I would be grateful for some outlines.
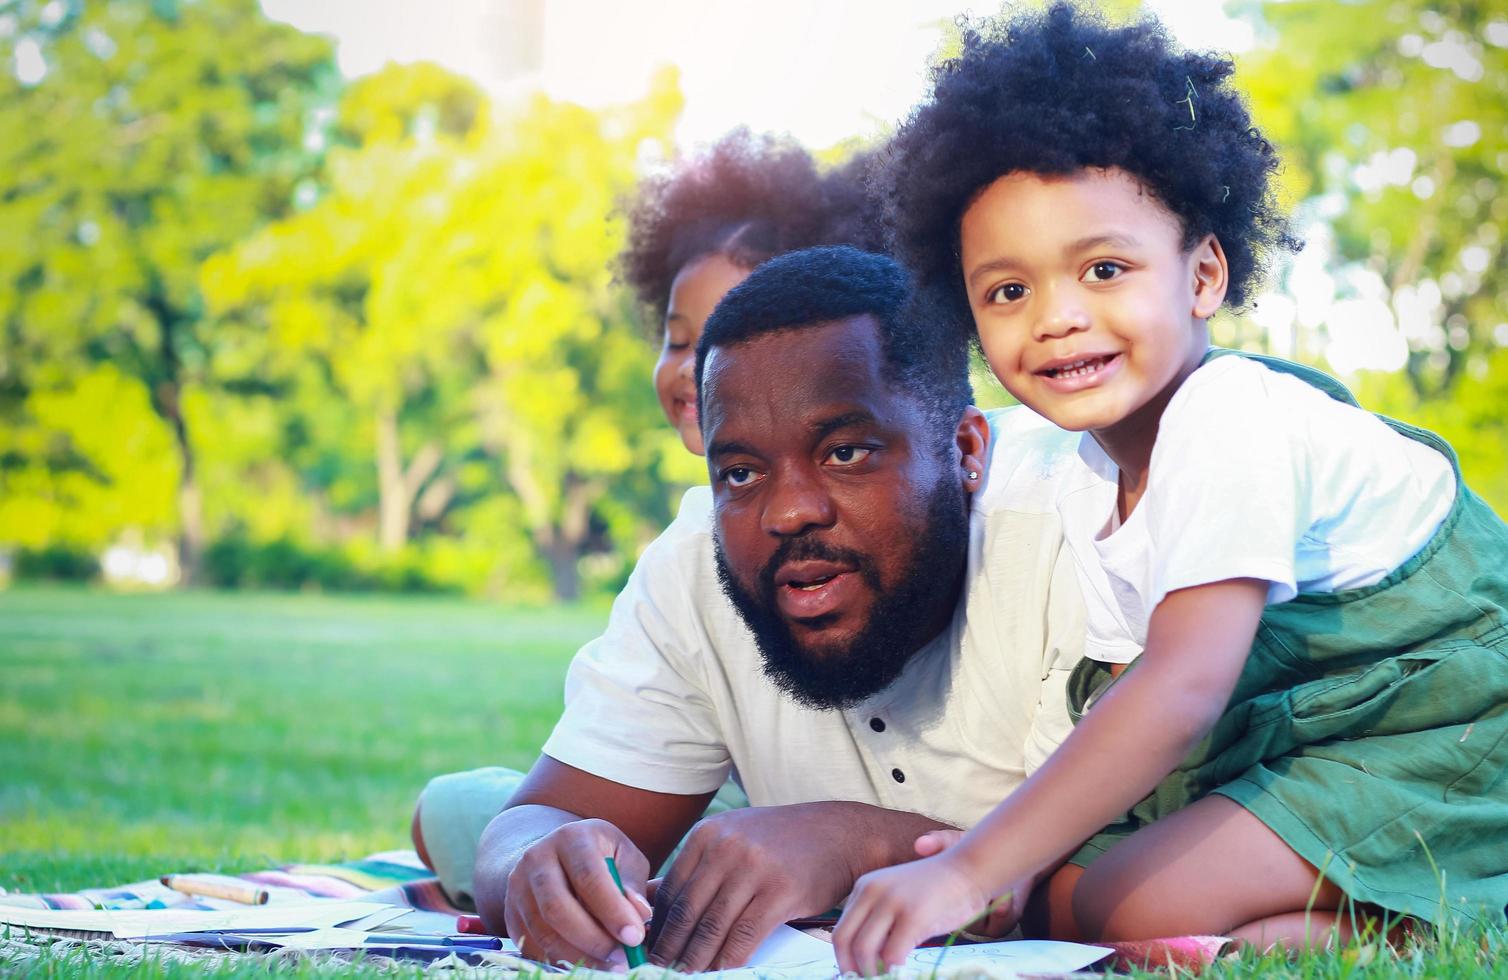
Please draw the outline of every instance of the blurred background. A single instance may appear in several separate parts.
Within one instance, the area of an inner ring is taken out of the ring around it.
[[[617,211],[642,174],[737,125],[793,134],[830,166],[882,141],[926,89],[928,63],[956,38],[957,0],[642,4],[541,0],[0,0],[0,578],[101,580],[120,588],[217,587],[458,592],[519,604],[613,593],[703,468],[665,424],[649,381],[658,332],[612,275],[624,231]],[[1508,514],[1508,283],[1503,276],[1508,158],[1508,9],[1499,2],[1292,1],[1149,3],[1187,46],[1234,51],[1258,123],[1285,155],[1284,190],[1308,247],[1276,272],[1252,311],[1219,320],[1216,341],[1311,362],[1343,377],[1369,408],[1434,429],[1456,445],[1469,483]],[[1000,405],[1006,396],[980,373],[980,402]]]

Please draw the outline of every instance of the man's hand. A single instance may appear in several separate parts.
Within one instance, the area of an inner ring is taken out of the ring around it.
[[[842,900],[862,872],[907,858],[916,835],[939,825],[926,818],[856,803],[836,802],[732,810],[703,820],[690,832],[684,849],[660,885],[655,900],[655,932],[649,960],[689,972],[740,967],[777,926],[790,919],[826,912]]]
[[[519,946],[524,956],[548,963],[563,961],[609,970],[627,968],[622,947],[642,944],[651,907],[643,896],[650,865],[639,849],[615,826],[601,819],[586,819],[562,825],[527,848],[508,875],[506,903],[504,913],[508,934]],[[615,859],[628,897],[619,891],[606,865],[607,856]]]

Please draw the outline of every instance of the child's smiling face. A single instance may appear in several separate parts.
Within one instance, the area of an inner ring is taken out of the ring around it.
[[[1011,172],[985,188],[966,210],[960,225],[960,251],[964,284],[986,358],[998,379],[1018,400],[1063,428],[1112,436],[1120,428],[1155,436],[1157,418],[1177,385],[1197,367],[1208,345],[1205,321],[1222,303],[1227,281],[1225,257],[1213,235],[1185,250],[1182,223],[1125,171],[1088,169],[1060,177]]]

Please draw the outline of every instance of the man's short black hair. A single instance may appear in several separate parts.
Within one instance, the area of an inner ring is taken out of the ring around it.
[[[1213,232],[1226,252],[1230,274],[1227,302],[1244,307],[1259,280],[1264,254],[1276,248],[1296,249],[1271,185],[1280,161],[1272,147],[1253,126],[1245,104],[1231,82],[1234,66],[1227,56],[1181,51],[1153,18],[1113,27],[1088,10],[1059,2],[1048,8],[964,26],[961,53],[934,69],[932,96],[915,110],[894,138],[882,182],[895,255],[911,267],[951,318],[973,327],[960,270],[959,229],[962,215],[981,191],[1008,172],[1065,175],[1087,168],[1119,168],[1134,177],[1182,223],[1186,249]]]
[[[731,347],[759,336],[868,315],[878,322],[885,362],[881,377],[919,402],[924,409],[931,434],[940,439],[949,437],[973,395],[968,376],[968,333],[933,321],[914,291],[910,274],[893,259],[847,246],[809,248],[783,255],[764,263],[725,296],[708,319],[697,347],[695,374],[700,394],[706,357],[713,347]]]

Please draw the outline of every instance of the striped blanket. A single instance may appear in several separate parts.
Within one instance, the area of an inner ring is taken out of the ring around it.
[[[453,905],[430,870],[423,866],[413,851],[394,851],[375,854],[360,860],[330,864],[293,864],[229,877],[197,873],[193,877],[239,884],[252,883],[269,892],[269,904],[311,897],[369,901],[441,914],[453,919],[462,911]],[[49,909],[142,908],[212,909],[228,907],[223,901],[201,899],[175,891],[155,879],[112,887],[86,889],[73,893],[0,894],[0,904]]]

